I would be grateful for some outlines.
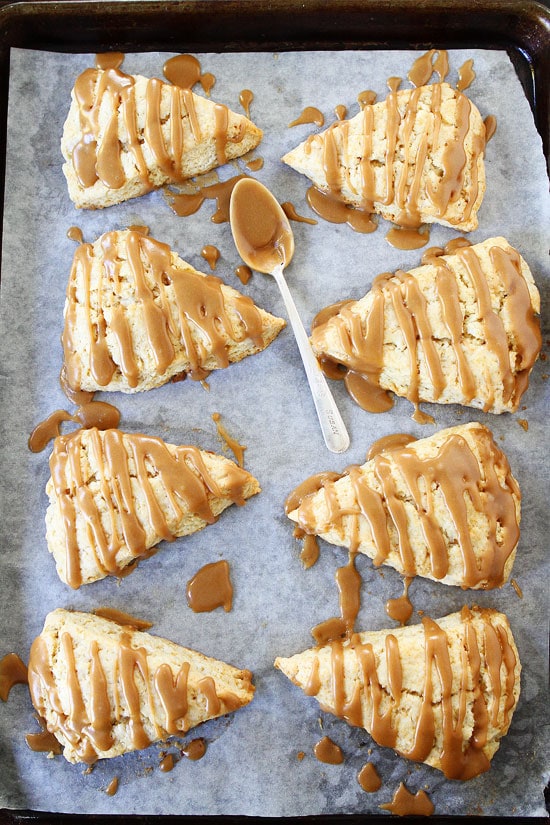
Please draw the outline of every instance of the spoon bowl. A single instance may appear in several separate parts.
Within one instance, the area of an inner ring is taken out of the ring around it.
[[[278,284],[301,355],[326,445],[331,452],[342,453],[349,447],[350,439],[325,377],[320,368],[284,277],[284,269],[290,262],[294,253],[294,238],[289,221],[281,206],[269,190],[255,179],[243,178],[234,187],[230,202],[230,223],[236,247],[243,261],[255,271],[272,275]]]

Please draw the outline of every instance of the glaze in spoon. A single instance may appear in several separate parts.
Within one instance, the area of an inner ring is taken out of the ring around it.
[[[267,188],[253,178],[244,178],[237,183],[233,190],[230,203],[230,224],[237,250],[245,263],[256,271],[273,276],[280,290],[303,362],[325,442],[329,450],[336,453],[344,452],[349,447],[350,439],[329,387],[316,359],[283,274],[284,269],[290,262],[294,253],[294,237],[287,217],[278,202]]]

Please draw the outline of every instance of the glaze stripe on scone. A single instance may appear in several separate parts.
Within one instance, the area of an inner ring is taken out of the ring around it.
[[[91,614],[58,609],[48,614],[41,634],[32,643],[28,668],[29,688],[34,708],[64,748],[63,754],[68,761],[92,763],[101,758],[112,758],[131,751],[145,748],[151,743],[187,731],[201,723],[236,710],[248,704],[253,698],[252,674],[169,641]]]
[[[445,584],[477,589],[489,589],[502,586],[508,580],[513,564],[519,537],[521,493],[504,454],[497,446],[490,431],[480,423],[470,423],[441,431],[427,438],[380,453],[361,466],[352,465],[335,481],[329,474],[316,490],[304,496],[288,515],[307,534],[317,535],[328,542],[369,556],[377,566],[385,563],[407,576],[419,575]]]
[[[249,297],[226,285],[219,278],[196,271],[166,245],[134,230],[108,232],[91,244],[81,244],[75,252],[66,295],[63,340],[65,378],[72,389],[134,392],[151,389],[185,374],[200,380],[211,370],[220,369],[266,348],[285,325],[284,321],[258,308]]]
[[[177,183],[208,171],[246,153],[258,145],[262,137],[262,131],[243,115],[235,113],[226,106],[155,78],[149,79],[139,75],[132,76],[115,69],[102,70],[89,68],[79,76],[71,93],[72,101],[64,127],[61,146],[65,162],[63,167],[71,199],[77,207],[93,209],[107,207],[138,196],[169,183]]]
[[[520,693],[520,661],[507,617],[491,609],[465,608],[459,613],[454,613],[436,621],[425,617],[420,625],[355,634],[348,640],[336,640],[324,646],[310,649],[289,658],[277,658],[274,665],[307,694],[316,698],[322,709],[346,720],[349,724],[365,728],[379,745],[392,748],[405,758],[425,763],[442,771],[448,778],[466,780],[488,770],[492,758],[509,727]]]
[[[50,460],[50,477],[46,489],[50,502],[46,514],[46,535],[48,548],[54,556],[59,577],[73,588],[112,575],[121,574],[129,564],[152,553],[159,542],[191,534],[216,521],[219,515],[232,504],[242,505],[250,497],[260,492],[259,483],[252,475],[225,457],[190,446],[175,446],[153,436],[126,433],[113,429],[102,431],[94,428],[80,430],[56,438]]]
[[[347,203],[406,227],[417,227],[422,223],[437,223],[470,232],[478,227],[477,215],[485,190],[484,154],[485,144],[485,127],[480,113],[467,97],[446,83],[434,83],[414,89],[391,92],[385,101],[366,106],[351,119],[336,122],[323,132],[313,135],[281,159],[292,168],[308,177],[319,190]]]
[[[408,272],[385,273],[376,278],[370,291],[360,300],[346,302],[335,315],[312,331],[311,343],[318,358],[342,364],[355,375],[363,376],[368,383],[405,397],[414,402],[458,403],[496,413],[517,410],[541,347],[540,323],[536,315],[540,310],[540,296],[528,266],[516,250],[503,238],[496,237],[475,245],[460,247],[451,254],[432,258],[429,262]]]

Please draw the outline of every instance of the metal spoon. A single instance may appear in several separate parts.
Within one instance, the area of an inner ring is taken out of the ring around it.
[[[281,292],[303,362],[325,442],[329,450],[336,453],[344,452],[349,447],[350,439],[325,377],[319,366],[283,274],[284,269],[291,261],[294,251],[294,238],[288,219],[278,202],[267,188],[253,178],[244,178],[237,183],[233,190],[230,203],[230,223],[236,247],[243,261],[256,271],[273,276]]]

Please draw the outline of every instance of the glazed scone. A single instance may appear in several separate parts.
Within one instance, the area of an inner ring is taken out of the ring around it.
[[[490,431],[478,422],[443,430],[429,437],[378,454],[361,466],[353,465],[334,480],[322,480],[318,489],[298,499],[288,515],[305,533],[318,536],[330,543],[370,556],[376,566],[385,564],[410,577],[418,575],[446,584],[475,589],[489,589],[502,586],[508,579],[514,562],[519,536],[521,494],[506,457],[495,443]]]
[[[407,398],[413,402],[457,403],[495,413],[516,411],[529,382],[529,376],[541,349],[540,323],[536,315],[540,310],[540,296],[528,266],[518,252],[501,236],[473,245],[460,246],[453,253],[430,258],[427,263],[408,272],[387,273],[376,278],[370,291],[360,300],[347,302],[335,315],[312,331],[311,344],[318,358],[340,364],[369,384]]]
[[[417,227],[424,223],[437,223],[464,231],[472,231],[478,227],[477,213],[485,192],[484,154],[486,132],[480,113],[467,97],[446,83],[434,83],[414,89],[391,92],[385,101],[366,106],[350,120],[338,121],[322,132],[313,135],[282,158],[285,163],[309,178],[318,189],[332,197],[406,227]]]
[[[521,665],[508,620],[504,614],[489,609],[465,608],[459,613],[454,613],[436,621],[425,617],[421,625],[354,634],[350,639],[307,650],[288,658],[278,658],[274,665],[309,696],[315,696],[322,709],[345,719],[349,724],[365,728],[379,745],[392,748],[403,757],[431,765],[452,779],[467,780],[490,769],[490,761],[508,730],[519,698]]]
[[[92,763],[101,758],[111,758],[146,747],[151,743],[187,731],[201,723],[236,710],[248,704],[253,698],[252,674],[169,641],[116,623],[92,614],[57,609],[47,615],[42,633],[32,643],[28,668],[29,688],[34,707],[63,747],[63,755],[71,763]]]
[[[130,564],[153,553],[160,542],[191,534],[216,521],[219,515],[232,504],[242,505],[250,497],[260,492],[259,483],[252,475],[225,457],[190,446],[175,446],[153,436],[125,433],[114,429],[103,431],[94,428],[80,430],[56,438],[50,460],[50,477],[45,488],[50,500],[46,515],[46,536],[48,548],[55,558],[58,576],[73,589],[110,575],[122,575]]]
[[[243,115],[235,113],[226,106],[160,80],[125,74],[117,69],[102,70],[89,68],[79,76],[71,93],[72,101],[64,127],[61,146],[65,161],[63,168],[71,199],[77,207],[92,209],[107,207],[144,194],[168,183],[177,183],[206,172],[246,153],[257,146],[262,137],[262,131]]]
[[[166,245],[135,230],[107,232],[92,244],[82,244],[76,249],[66,295],[63,332],[64,372],[68,384],[73,390],[139,392],[157,387],[176,377],[204,378],[211,370],[220,369],[266,348],[285,325],[285,321],[258,308],[251,299],[225,284],[218,278],[195,270]]]

